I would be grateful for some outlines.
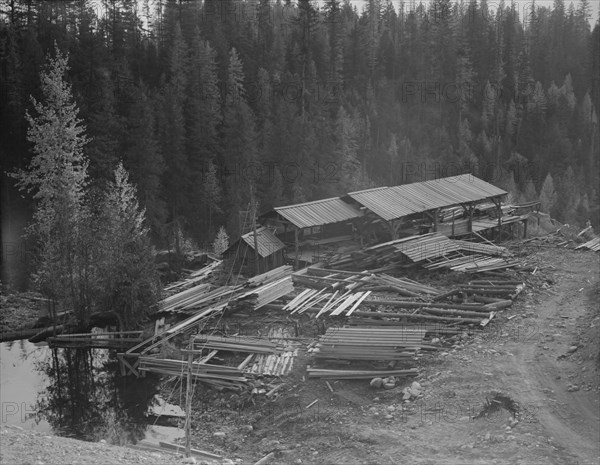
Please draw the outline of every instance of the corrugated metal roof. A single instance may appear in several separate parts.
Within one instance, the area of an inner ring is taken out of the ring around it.
[[[328,224],[348,221],[362,216],[362,212],[356,208],[343,201],[338,197],[314,201],[301,204],[279,207],[273,209],[284,218],[299,228],[313,227]]]
[[[506,194],[507,192],[469,174],[455,176],[391,187],[385,187],[350,193],[348,195],[380,217],[388,221],[413,214],[463,203],[479,201]]]
[[[369,189],[361,191],[349,193],[348,195],[359,203],[385,220],[389,220],[409,215],[415,212],[408,206],[406,201],[394,188],[386,187],[378,187],[380,188]]]
[[[275,236],[271,230],[265,227],[257,228],[257,238],[258,254],[264,258],[286,247],[285,245],[280,239]],[[254,232],[250,232],[245,234],[240,238],[254,250]]]

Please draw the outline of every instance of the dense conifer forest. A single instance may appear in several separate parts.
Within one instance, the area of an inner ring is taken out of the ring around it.
[[[161,248],[191,240],[200,245],[212,243],[221,225],[234,237],[242,228],[240,212],[249,210],[250,191],[255,190],[260,209],[323,198],[373,186],[401,184],[469,171],[508,190],[513,203],[542,198],[542,206],[560,221],[583,225],[589,220],[598,227],[599,144],[597,111],[600,106],[600,28],[588,0],[571,3],[555,0],[552,8],[500,1],[491,6],[484,0],[432,0],[428,2],[315,0],[96,1],[67,1],[5,0],[0,3],[0,153],[5,169],[25,168],[33,156],[25,113],[34,111],[30,96],[40,99],[40,72],[46,59],[60,50],[68,56],[68,78],[88,142],[84,146],[91,188],[105,189],[122,161],[146,214],[154,243]]]

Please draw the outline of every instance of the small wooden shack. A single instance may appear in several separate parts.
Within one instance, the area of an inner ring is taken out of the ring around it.
[[[254,276],[258,272],[259,274],[278,267],[284,264],[285,256],[285,244],[275,235],[271,229],[263,226],[256,229],[256,240],[255,240],[253,231],[243,235],[237,240],[224,252],[223,256],[236,273],[240,272],[248,276]],[[256,263],[258,260],[258,268]]]

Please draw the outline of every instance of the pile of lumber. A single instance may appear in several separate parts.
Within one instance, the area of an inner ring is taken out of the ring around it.
[[[332,369],[316,368],[309,366],[307,368],[307,373],[309,378],[334,379],[361,379],[384,378],[389,376],[400,377],[417,376],[419,371],[415,368],[392,370],[346,370]]]
[[[588,249],[594,251],[600,251],[600,237],[596,237],[576,247],[576,249]]]
[[[293,267],[289,265],[284,265],[279,267],[248,279],[246,285],[250,287],[255,287],[263,285],[267,283],[280,280],[291,275],[293,271]]]
[[[407,237],[369,247],[341,258],[334,262],[328,263],[328,267],[346,269],[370,269],[374,271],[384,271],[402,267],[420,265],[430,269],[436,269],[445,268],[457,271],[470,272],[480,272],[507,268],[516,266],[517,262],[510,259],[510,252],[505,248],[491,244],[485,244],[451,239],[439,233],[433,233]]]
[[[170,296],[165,298],[158,303],[159,312],[172,312],[180,308],[186,308],[189,303],[193,303],[208,293],[211,287],[210,284],[200,284],[183,291],[178,292]]]
[[[294,291],[294,288],[291,276],[286,276],[275,281],[266,283],[258,287],[253,288],[236,297],[229,304],[229,308],[237,311],[242,309],[251,310],[258,309]]]
[[[212,349],[237,352],[260,353],[267,353],[271,354],[281,352],[281,348],[265,338],[257,338],[237,336],[220,336],[200,334],[194,338],[194,348],[198,350],[205,349]]]
[[[309,267],[292,275],[295,284],[315,289],[335,291],[337,290],[356,291],[360,288],[362,290],[381,291],[385,290],[398,293],[404,296],[411,297],[416,297],[440,294],[439,290],[407,278],[398,278],[390,276],[386,274],[377,274],[370,272],[351,272],[343,270],[329,269],[313,267]]]
[[[180,280],[165,286],[164,291],[169,292],[175,291],[179,292],[202,281],[207,278],[221,265],[222,261],[220,260],[216,260],[200,269],[195,271],[189,271],[186,279]]]
[[[441,294],[439,290],[432,287],[417,282],[408,278],[397,278],[384,274],[379,275],[372,275],[367,281],[374,286],[370,287],[366,287],[366,289],[377,290],[387,290],[395,292],[408,297],[419,297],[423,295],[436,295]]]
[[[197,362],[193,362],[191,373],[193,378],[203,383],[208,384],[219,389],[227,389],[240,390],[245,389],[248,385],[248,380],[238,368]],[[149,356],[139,356],[137,370],[144,372],[150,372],[163,375],[183,377],[187,377],[188,362],[181,360],[166,359]]]
[[[283,310],[289,310],[292,314],[297,313],[299,314],[320,304],[322,305],[317,317],[329,311],[332,317],[340,315],[345,311],[347,316],[351,315],[366,298],[370,295],[371,291],[361,292],[352,292],[351,290],[344,292],[336,291],[332,293],[323,293],[324,289],[319,291],[308,289],[299,294],[299,295],[283,307]]]
[[[159,302],[158,311],[161,313],[188,313],[191,311],[199,309],[230,299],[232,296],[241,291],[242,286],[223,286],[211,290],[210,284],[201,284],[166,298]]]
[[[251,278],[244,285],[228,286],[223,286],[212,289],[209,284],[199,284],[176,293],[160,301],[158,307],[158,311],[164,313],[188,313],[194,310],[200,310],[212,305],[227,301],[231,302],[230,308],[234,308],[237,304],[238,309],[251,307],[258,308],[279,298],[284,295],[293,291],[293,285],[291,280],[292,266],[283,266]],[[219,264],[216,262],[203,269],[209,268],[213,269]],[[170,289],[179,289],[179,287],[172,285]]]
[[[410,360],[414,355],[415,350],[424,348],[429,349],[437,349],[436,346],[423,344],[423,338],[427,330],[420,328],[384,328],[362,327],[349,327],[347,328],[330,328],[319,340],[316,347],[309,349],[309,353],[316,359],[387,361]]]
[[[485,326],[493,319],[497,312],[511,306],[513,301],[526,286],[521,280],[474,280],[445,292],[430,287],[405,278],[393,278],[388,276],[363,273],[348,272],[351,279],[344,282],[344,287],[332,292],[324,287],[319,290],[309,288],[302,291],[285,305],[269,305],[270,308],[288,311],[292,314],[308,313],[318,318],[324,315],[350,317],[364,319],[370,324],[383,326],[388,323],[392,326],[400,321],[448,324],[473,324]],[[393,298],[376,294],[381,290],[392,290],[391,283],[403,286],[402,291],[409,289],[421,292],[408,298]],[[304,272],[306,277],[312,278],[311,273],[318,270],[319,273],[328,273],[334,270],[315,269]],[[352,282],[361,284],[360,290],[345,290]],[[367,279],[358,281],[358,277]]]
[[[441,257],[434,261],[423,264],[424,268],[432,270],[441,269],[441,268],[469,273],[475,273],[511,268],[518,265],[517,261],[501,257],[491,257],[486,255],[478,254],[466,255],[460,252],[448,257]]]
[[[252,363],[247,365],[248,367],[244,372],[248,375],[279,376],[285,376],[291,371],[294,359],[298,352],[296,348],[294,351],[286,351],[279,354],[265,354],[254,356]]]

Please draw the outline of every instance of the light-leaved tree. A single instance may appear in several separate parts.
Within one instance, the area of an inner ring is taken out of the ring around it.
[[[40,291],[54,302],[59,302],[66,308],[74,311],[81,322],[89,316],[89,294],[87,290],[87,269],[89,253],[89,243],[85,240],[89,214],[85,205],[88,161],[84,154],[83,149],[88,140],[85,135],[85,128],[78,116],[78,109],[74,101],[70,84],[64,79],[68,68],[68,56],[55,47],[55,58],[49,58],[40,76],[42,100],[31,99],[35,110],[34,116],[27,111],[26,118],[29,124],[27,138],[31,144],[34,155],[27,169],[13,173],[21,190],[31,193],[35,202],[33,221],[28,230],[36,245],[34,281]]]

